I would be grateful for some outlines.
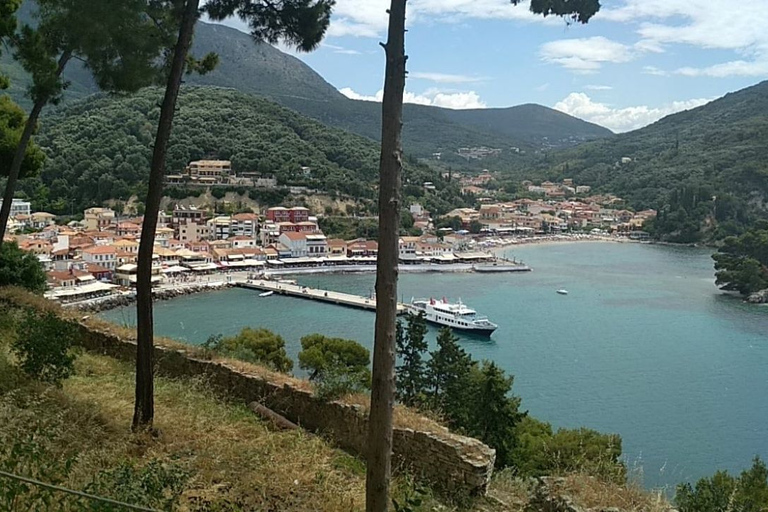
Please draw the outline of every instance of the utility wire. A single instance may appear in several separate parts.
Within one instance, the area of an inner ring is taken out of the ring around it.
[[[130,504],[106,498],[93,495],[79,491],[66,488],[46,483],[40,481],[10,473],[0,470],[0,476],[34,485],[56,491],[88,499],[119,506],[132,510],[147,512],[162,512],[158,510]]]

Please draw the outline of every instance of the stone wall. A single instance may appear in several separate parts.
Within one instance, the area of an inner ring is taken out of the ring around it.
[[[289,379],[279,383],[269,376],[243,372],[223,362],[196,358],[183,350],[156,346],[155,351],[156,372],[169,377],[205,376],[211,384],[230,396],[246,403],[257,401],[308,430],[322,434],[341,448],[354,454],[363,455],[365,451],[367,430],[367,417],[362,406],[321,400]],[[478,495],[486,494],[495,461],[495,451],[477,440],[453,434],[446,430],[428,432],[396,427],[394,433],[394,447],[395,463],[443,492]],[[133,361],[136,353],[135,341],[121,338],[113,334],[79,323],[82,336],[81,344],[87,350],[107,355],[125,361]]]

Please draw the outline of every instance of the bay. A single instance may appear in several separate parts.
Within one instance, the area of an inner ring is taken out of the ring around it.
[[[768,307],[750,306],[721,293],[715,286],[709,250],[637,244],[599,243],[559,243],[506,249],[507,254],[522,259],[535,270],[525,274],[401,274],[401,296],[459,298],[501,326],[488,341],[461,335],[462,346],[477,359],[492,359],[515,377],[514,392],[523,398],[523,407],[536,417],[550,422],[556,427],[587,427],[622,435],[624,453],[634,477],[648,487],[673,488],[679,481],[691,481],[723,468],[733,472],[746,468],[756,454],[768,459]],[[262,299],[255,291],[236,289],[180,298],[155,304],[156,333],[199,345],[212,334],[235,335],[243,326],[263,326],[279,333],[286,339],[289,355],[296,360],[301,336],[316,332],[355,339],[368,346],[372,345],[374,313],[275,295]],[[300,284],[366,295],[372,293],[375,277],[368,275],[299,276]],[[135,324],[135,310],[131,307],[104,312],[103,316],[118,323]],[[554,293],[563,287],[569,291],[567,297]],[[436,329],[430,329],[430,343],[434,343]]]

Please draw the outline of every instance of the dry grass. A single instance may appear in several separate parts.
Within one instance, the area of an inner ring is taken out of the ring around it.
[[[557,479],[551,479],[551,490],[557,495],[570,497],[574,504],[584,509],[602,510],[609,508],[617,508],[624,512],[668,512],[672,507],[661,493],[650,492],[634,484],[620,485],[580,473],[573,473]],[[496,474],[491,483],[489,495],[503,503],[506,510],[519,511],[525,510],[530,496],[535,485],[531,479],[517,478],[513,471],[506,470]]]
[[[574,498],[575,502],[584,507],[591,508],[602,508],[615,507],[628,512],[666,512],[672,507],[662,494],[650,492],[633,483],[622,485],[603,481],[591,476],[577,473],[565,476],[563,487],[564,493]]]
[[[314,510],[343,511],[360,509],[363,503],[363,472],[361,463],[347,454],[331,448],[319,438],[308,435],[304,431],[273,432],[244,407],[223,403],[210,392],[202,381],[157,379],[155,391],[156,416],[155,423],[161,434],[156,440],[128,434],[133,408],[133,381],[130,367],[102,356],[84,355],[77,362],[78,375],[65,382],[64,393],[75,402],[89,405],[104,421],[104,430],[108,431],[112,446],[103,454],[98,450],[86,456],[96,465],[105,458],[113,459],[118,455],[148,459],[175,460],[192,470],[194,477],[188,495],[213,497],[217,500],[226,499],[247,509]]]

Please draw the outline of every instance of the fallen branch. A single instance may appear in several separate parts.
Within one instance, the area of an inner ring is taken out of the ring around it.
[[[283,416],[277,413],[260,403],[254,401],[248,404],[248,408],[260,417],[269,421],[278,428],[285,430],[295,430],[299,428],[298,425],[292,422]]]

